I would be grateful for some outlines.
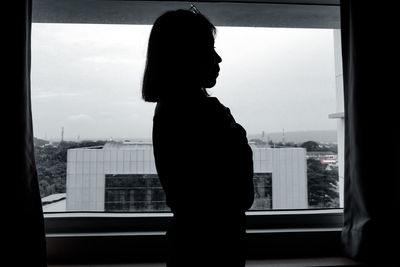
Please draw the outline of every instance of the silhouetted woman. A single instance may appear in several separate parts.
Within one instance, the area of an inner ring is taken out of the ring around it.
[[[236,123],[229,110],[215,98],[208,95],[206,89],[214,86],[219,72],[219,63],[223,60],[214,50],[215,27],[200,13],[186,10],[179,10],[166,12],[155,21],[150,35],[142,90],[144,101],[157,102],[153,122],[153,139],[155,162],[160,181],[166,194],[167,203],[174,215],[167,234],[169,249],[168,266],[245,266],[245,211],[249,209],[253,202],[253,171],[252,152],[248,144],[245,130]]]

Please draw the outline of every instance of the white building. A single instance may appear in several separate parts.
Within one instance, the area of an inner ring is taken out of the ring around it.
[[[341,39],[341,33],[339,29],[333,29],[334,49],[335,74],[336,94],[336,113],[328,115],[332,119],[337,119],[337,129],[338,151],[338,163],[339,179],[338,183],[339,189],[339,204],[340,208],[344,208],[344,164],[345,160],[344,151],[344,138],[345,126],[344,103],[344,98],[343,73],[342,62]]]
[[[304,209],[308,208],[307,172],[306,157],[306,149],[302,148],[252,148],[253,154],[254,173],[272,173],[272,209]],[[258,202],[256,198],[254,202]]]
[[[108,142],[102,147],[69,149],[67,158],[66,205],[66,211],[135,211],[157,209],[165,210],[165,197],[157,179],[153,153],[152,143],[112,142]],[[306,151],[304,148],[252,148],[254,165],[256,194],[253,209],[308,209]]]

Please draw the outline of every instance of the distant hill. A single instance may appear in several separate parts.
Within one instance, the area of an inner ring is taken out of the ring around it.
[[[302,143],[308,141],[312,141],[324,143],[337,143],[337,135],[336,130],[317,130],[315,131],[301,131],[285,132],[285,141],[287,142]],[[273,133],[265,133],[264,138],[265,141],[271,140],[274,142],[282,142],[282,132],[275,132]],[[248,139],[257,138],[261,138],[261,134],[248,134]]]

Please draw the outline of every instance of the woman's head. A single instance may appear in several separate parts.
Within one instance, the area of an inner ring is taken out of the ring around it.
[[[203,15],[186,10],[168,11],[158,18],[153,25],[148,44],[147,59],[143,81],[142,94],[145,101],[157,102],[163,99],[183,97],[192,93],[212,87],[215,85],[219,70],[218,62],[220,64],[221,59],[214,49],[214,40],[216,29]]]

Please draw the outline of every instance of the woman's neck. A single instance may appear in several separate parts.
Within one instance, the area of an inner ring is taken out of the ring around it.
[[[187,86],[183,87],[177,88],[176,93],[178,93],[174,96],[172,97],[183,100],[188,99],[199,99],[206,98],[208,95],[204,88],[193,86]]]

